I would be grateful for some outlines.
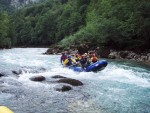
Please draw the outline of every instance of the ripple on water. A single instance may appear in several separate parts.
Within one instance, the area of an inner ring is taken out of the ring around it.
[[[54,55],[41,55],[47,50],[40,48],[26,48],[18,48],[16,49],[0,51],[0,71],[12,69],[24,69],[27,71],[14,78],[10,73],[9,76],[0,78],[0,104],[8,106],[16,112],[14,113],[78,113],[139,113],[148,113],[150,110],[150,70],[146,67],[140,66],[135,64],[131,62],[128,63],[112,61],[109,61],[108,66],[104,70],[97,73],[91,72],[80,72],[82,73],[75,72],[69,69],[63,68],[60,64],[60,56]],[[79,87],[73,87],[73,90],[64,93],[55,91],[55,86],[57,85],[51,77],[55,75],[59,75],[67,77],[76,79],[82,81],[84,85]],[[39,75],[46,77],[46,80],[42,82],[36,82],[29,80],[33,76],[37,76]],[[46,70],[39,71],[40,68],[44,68]]]

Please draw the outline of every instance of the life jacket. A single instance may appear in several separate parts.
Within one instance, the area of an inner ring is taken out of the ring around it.
[[[65,65],[70,66],[72,65],[72,60],[70,59],[68,59],[68,63]]]
[[[92,57],[91,60],[93,63],[97,62],[98,60],[98,58],[96,57]]]
[[[72,59],[66,59],[64,62],[65,67],[66,66],[70,66],[74,64],[71,62],[76,62]]]
[[[79,57],[75,57],[76,62],[80,61],[80,58]]]
[[[81,65],[86,64],[87,60],[86,58],[82,58],[80,61]]]

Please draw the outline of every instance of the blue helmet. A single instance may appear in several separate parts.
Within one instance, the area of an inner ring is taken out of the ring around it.
[[[68,59],[71,59],[71,56],[69,54]]]

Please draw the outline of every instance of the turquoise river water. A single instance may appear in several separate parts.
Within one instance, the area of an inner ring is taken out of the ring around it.
[[[108,65],[105,69],[101,71],[96,73],[92,72],[80,72],[82,73],[75,72],[69,69],[63,68],[60,64],[60,55],[42,55],[48,48],[13,48],[15,49],[4,50],[0,50],[0,73],[4,75],[3,77],[0,77],[0,104],[8,107],[16,113],[150,113],[150,67],[141,63],[137,63],[129,61],[121,60],[108,60]],[[77,87],[71,87],[74,89],[67,92],[59,92],[54,89],[62,84],[55,83],[51,76],[55,75],[59,75],[79,80],[85,85]],[[35,82],[28,79],[34,76],[39,76],[39,74],[47,78],[44,82]],[[22,71],[21,75],[16,75],[11,72],[14,71]]]

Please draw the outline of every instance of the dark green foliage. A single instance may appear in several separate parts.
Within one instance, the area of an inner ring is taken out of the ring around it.
[[[82,18],[80,14],[77,10],[77,8],[75,4],[77,2],[74,2],[66,0],[59,1],[53,0],[55,1],[50,0],[52,1],[47,1],[43,3],[39,4],[20,10],[14,14],[14,21],[16,28],[16,45],[19,46],[48,46],[52,44],[54,44],[58,42],[67,36],[71,35],[79,30],[80,25],[81,27],[82,22]]]
[[[14,13],[9,26],[8,34],[2,37],[10,37],[13,45],[20,46],[48,46],[59,43],[63,46],[68,46],[74,44],[78,44],[88,42],[92,42],[96,46],[103,46],[116,49],[121,49],[140,50],[142,51],[150,49],[150,2],[147,0],[87,0],[46,0],[46,1],[23,8]],[[7,0],[5,3],[9,1]]]
[[[85,27],[81,29],[73,35],[63,40],[61,44],[65,45],[66,44],[71,44],[66,42],[76,43],[79,42],[78,39],[81,42],[87,42],[87,41],[95,43],[95,45],[101,46],[105,46],[110,48],[119,49],[121,49],[141,50],[141,51],[150,49],[150,2],[146,1],[139,1],[123,0],[125,1],[117,0],[113,1],[107,0],[92,0],[88,6],[87,5],[86,18],[86,25]],[[82,7],[84,7],[83,5],[82,3]]]
[[[0,48],[8,48],[12,45],[11,44],[10,38],[8,38],[9,30],[9,17],[7,13],[5,12],[0,12]]]
[[[11,13],[15,10],[14,9],[11,5],[10,7],[11,0],[0,0],[0,11],[9,11],[7,12]]]

